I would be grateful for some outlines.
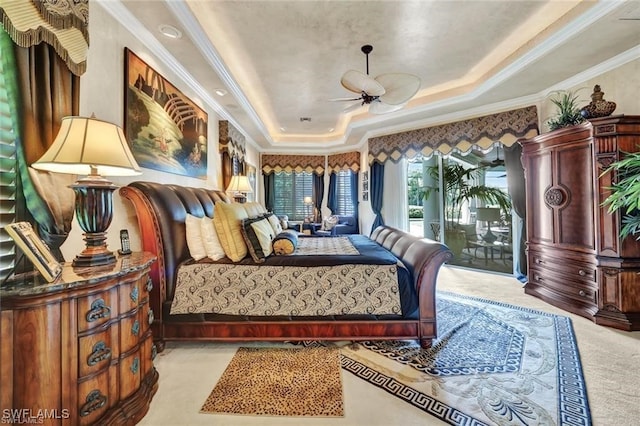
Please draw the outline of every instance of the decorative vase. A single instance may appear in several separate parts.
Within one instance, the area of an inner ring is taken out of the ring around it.
[[[581,115],[586,119],[592,118],[603,117],[608,116],[612,114],[616,108],[616,103],[607,101],[603,98],[604,94],[601,90],[599,85],[594,85],[594,91],[591,96],[592,100],[590,104],[584,107],[580,111]]]

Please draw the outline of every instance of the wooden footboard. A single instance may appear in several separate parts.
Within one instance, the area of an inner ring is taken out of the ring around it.
[[[184,221],[187,213],[212,216],[214,203],[230,201],[223,192],[147,182],[134,182],[120,189],[120,195],[131,201],[135,209],[141,237],[142,249],[156,255],[158,260],[152,267],[150,275],[153,282],[153,288],[150,294],[150,306],[156,314],[152,329],[158,349],[162,350],[165,340],[247,341],[252,340],[278,341],[293,340],[381,340],[388,339],[401,340],[418,339],[423,347],[429,347],[436,336],[436,318],[435,295],[437,277],[441,266],[452,258],[452,254],[447,247],[437,242],[413,236],[400,230],[385,226],[378,227],[370,237],[400,258],[414,273],[416,289],[419,299],[419,319],[369,320],[345,320],[337,319],[297,321],[293,320],[227,321],[175,322],[163,318],[163,305],[172,298],[177,266],[189,258],[184,229]]]

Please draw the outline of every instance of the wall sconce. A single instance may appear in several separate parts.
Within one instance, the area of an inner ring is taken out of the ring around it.
[[[246,202],[246,193],[252,193],[253,191],[251,185],[247,176],[237,175],[233,175],[231,180],[226,190],[228,192],[232,192],[234,193],[233,197],[236,202],[241,203]]]
[[[88,175],[69,186],[75,191],[75,213],[80,226],[84,233],[85,248],[73,261],[73,266],[95,266],[116,263],[115,255],[107,249],[106,232],[112,220],[113,214],[112,192],[118,187],[102,176],[128,176],[142,174],[130,150],[122,129],[117,125],[93,118],[71,116],[62,119],[61,127],[52,145],[38,161],[32,164],[33,168],[51,172],[84,175]]]
[[[500,220],[500,214],[501,212],[499,208],[478,207],[477,210],[477,220],[487,222],[487,231],[482,238],[485,242],[492,244],[496,241],[498,237],[492,233],[491,228],[491,222],[498,221]]]

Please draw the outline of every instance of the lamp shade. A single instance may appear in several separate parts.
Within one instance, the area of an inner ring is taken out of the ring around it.
[[[253,191],[251,185],[247,176],[237,175],[232,176],[231,180],[226,190],[226,191],[233,192],[252,193]]]
[[[500,220],[500,208],[478,207],[477,210],[477,217],[476,215],[477,220],[491,222]]]
[[[115,124],[93,118],[70,116],[62,119],[61,127],[52,145],[38,161],[32,164],[33,168],[52,172],[85,175],[90,175],[93,169],[97,169],[97,173],[103,176],[123,176],[136,175],[142,173],[130,150],[122,129]]]
[[[308,196],[304,197],[304,203],[307,204],[312,204],[313,202],[312,197]]]

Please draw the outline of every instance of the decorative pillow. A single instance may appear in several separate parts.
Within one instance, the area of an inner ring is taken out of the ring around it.
[[[226,256],[217,234],[214,224],[213,219],[206,216],[201,219],[201,235],[205,250],[208,257],[213,260],[218,260]]]
[[[268,220],[262,217],[263,218],[256,218],[244,219],[242,222],[242,226],[243,238],[244,238],[250,254],[254,261],[260,263],[264,262],[265,258],[272,253],[272,246],[271,244],[275,234]]]
[[[338,225],[339,217],[337,216],[333,215],[323,220],[323,223],[322,230],[330,231],[334,228],[337,223]]]
[[[293,253],[297,247],[298,241],[298,237],[296,233],[287,231],[284,231],[276,235],[272,243],[273,251],[276,255],[287,255]]]
[[[243,204],[244,207],[249,217],[257,217],[266,213],[266,210],[260,203],[256,202],[248,202]]]
[[[187,214],[185,221],[187,246],[191,256],[195,261],[200,260],[207,256],[207,254],[202,237],[201,226],[202,218],[197,217],[190,214]]]
[[[248,250],[243,237],[241,227],[241,221],[248,218],[248,214],[242,204],[238,203],[231,203],[217,202],[215,204],[213,221],[217,234],[226,256],[234,262],[238,262],[247,256]]]
[[[275,235],[277,235],[281,232],[283,231],[280,221],[277,216],[273,213],[267,213],[263,216],[268,220],[272,227],[274,231]]]

